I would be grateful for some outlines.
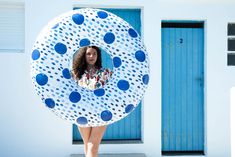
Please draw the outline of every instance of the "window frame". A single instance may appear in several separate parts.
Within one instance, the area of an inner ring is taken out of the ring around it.
[[[0,45],[0,54],[3,53],[24,53],[25,51],[25,3],[23,2],[0,2],[0,10],[4,11],[4,9],[10,9],[8,10],[15,9],[22,10],[23,14],[22,20],[24,21],[21,24],[21,25],[20,29],[16,29],[16,33],[18,30],[20,33],[19,38],[23,40],[20,41],[23,43],[20,43],[11,47],[10,47],[7,45],[6,47],[2,45]],[[10,43],[15,42],[19,39],[17,38],[11,38],[7,40],[11,41],[12,42]],[[0,27],[0,28],[4,29],[4,26]],[[11,29],[14,30],[14,29],[15,28]],[[4,38],[4,36],[1,37]],[[22,25],[23,23],[23,27]]]

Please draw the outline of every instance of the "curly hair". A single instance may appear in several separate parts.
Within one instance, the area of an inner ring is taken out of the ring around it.
[[[102,68],[101,51],[99,47],[93,46],[85,46],[87,47],[83,47],[76,51],[73,58],[72,71],[72,75],[75,80],[77,80],[81,78],[81,77],[84,73],[87,68],[88,65],[86,61],[85,55],[88,48],[92,48],[96,50],[97,52],[97,60],[95,64],[96,68],[100,69],[101,68]]]

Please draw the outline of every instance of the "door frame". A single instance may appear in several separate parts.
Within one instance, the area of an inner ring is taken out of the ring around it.
[[[186,24],[186,23],[190,25],[190,24],[201,23],[203,26],[203,36],[204,40],[203,45],[203,69],[204,73],[203,78],[204,78],[203,87],[203,109],[204,131],[204,141],[203,152],[190,152],[186,153],[182,151],[183,152],[174,152],[174,151],[171,153],[163,153],[162,148],[161,148],[162,155],[206,155],[207,153],[207,114],[207,96],[206,98],[207,92],[206,94],[207,88],[207,66],[207,56],[206,46],[207,40],[207,20],[205,19],[202,19],[198,20],[161,20],[161,31],[160,31],[162,34],[162,29],[164,24],[171,23],[177,23]],[[161,44],[161,55],[162,57],[162,49],[163,51],[162,43]],[[161,68],[161,79],[162,77],[162,66]],[[161,81],[161,90],[163,86],[163,85]],[[162,140],[162,130],[161,132],[161,142]],[[161,57],[161,66],[163,62]],[[163,101],[161,100],[161,109],[162,107],[162,102]],[[162,42],[162,36],[160,41]],[[177,28],[181,28],[183,27],[179,27]],[[161,123],[161,127],[162,129],[162,125]],[[161,96],[162,95],[162,92],[161,92]],[[162,124],[162,119],[161,121]],[[161,97],[161,98],[162,99],[162,96]],[[162,118],[162,116],[160,117]],[[162,147],[162,143],[161,146]]]

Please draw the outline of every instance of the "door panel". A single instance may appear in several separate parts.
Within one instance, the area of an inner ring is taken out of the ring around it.
[[[112,124],[108,126],[103,138],[103,141],[116,140],[132,140],[132,141],[141,139],[141,102],[132,113],[131,113],[126,117],[119,121]],[[103,9],[113,13],[122,18],[134,27],[140,35],[141,26],[140,13],[140,9]],[[107,53],[102,53],[102,64],[103,66],[111,69],[113,68],[112,61],[108,55]],[[79,141],[81,141],[81,137],[76,125],[73,125],[73,140],[74,142]]]
[[[204,79],[204,29],[199,27],[181,27],[183,28],[163,26],[162,29],[162,151],[204,151]]]

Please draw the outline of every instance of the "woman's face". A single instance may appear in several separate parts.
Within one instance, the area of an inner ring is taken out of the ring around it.
[[[90,48],[89,47],[86,51],[85,57],[86,59],[87,64],[91,65],[95,65],[95,64],[97,60],[97,53],[96,49]]]

